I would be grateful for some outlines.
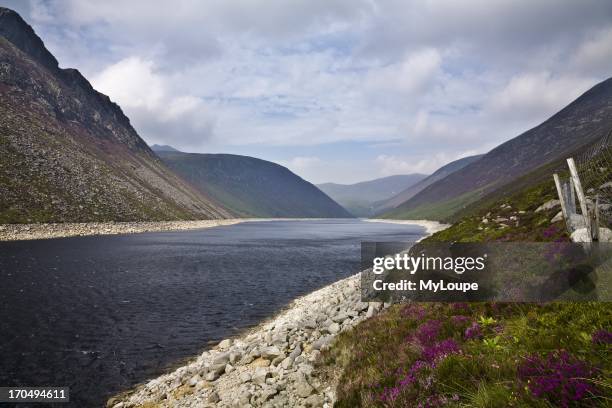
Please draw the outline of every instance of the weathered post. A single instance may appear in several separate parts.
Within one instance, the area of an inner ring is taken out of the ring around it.
[[[592,241],[591,223],[589,215],[588,208],[585,195],[580,181],[575,163],[573,158],[568,158],[567,161],[578,199],[580,205],[582,216],[583,216],[586,230],[586,237],[589,243]]]
[[[592,231],[592,237],[594,241],[599,241],[599,194],[597,194],[595,198],[595,206],[593,210],[594,213],[592,218],[593,222]]]
[[[569,181],[569,201],[567,207],[569,214],[576,214],[576,207],[575,192],[575,188],[574,183],[572,178],[570,176]]]
[[[553,176],[555,184],[559,198],[561,206],[562,214],[568,228],[569,230],[569,215],[566,206],[566,195],[560,181],[558,174],[554,173]]]

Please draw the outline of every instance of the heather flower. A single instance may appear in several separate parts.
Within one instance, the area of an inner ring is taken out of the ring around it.
[[[464,303],[453,303],[452,306],[454,311],[468,311],[469,309],[469,308],[468,304]]]
[[[606,330],[601,329],[593,333],[592,338],[592,342],[595,344],[612,344],[612,332],[610,332]]]
[[[405,375],[402,376],[404,370],[398,369],[398,374],[402,375],[400,378],[393,387],[386,387],[380,395],[379,399],[384,402],[394,402],[404,390],[418,382],[418,375],[422,369],[430,367],[425,361],[419,360],[413,363],[413,364]]]
[[[450,338],[426,347],[422,350],[422,355],[426,362],[434,362],[443,358],[449,355],[458,353],[460,352],[460,348],[456,341]]]
[[[383,402],[391,402],[395,401],[400,394],[401,391],[399,387],[385,387],[385,388],[381,394],[380,393],[379,399]]]
[[[464,338],[467,340],[478,339],[482,337],[482,329],[480,325],[476,322],[473,322],[471,326],[467,328],[466,329],[464,333]]]
[[[466,316],[460,315],[456,315],[451,317],[451,322],[452,320],[453,325],[460,327],[466,325],[470,320],[470,318]]]
[[[552,403],[564,407],[569,407],[572,402],[579,401],[596,393],[597,389],[590,379],[596,375],[596,371],[585,362],[564,351],[554,353],[550,353],[545,359],[536,355],[528,356],[518,368],[518,375],[521,380],[527,382],[527,385],[533,396],[540,398],[545,398]]]
[[[559,230],[556,225],[551,225],[551,226],[545,229],[542,233],[545,238],[550,238],[557,234],[559,231]]]
[[[422,320],[426,317],[427,311],[422,305],[414,303],[410,303],[402,308],[401,312],[400,312],[403,317],[407,317],[416,320]]]
[[[416,383],[418,379],[418,373],[424,368],[430,367],[425,361],[417,360],[411,367],[408,372],[403,378],[399,380],[398,385],[403,388],[411,385]]]
[[[423,345],[428,345],[434,343],[439,335],[442,325],[442,323],[438,320],[430,320],[425,323],[419,326],[416,331],[415,336]]]

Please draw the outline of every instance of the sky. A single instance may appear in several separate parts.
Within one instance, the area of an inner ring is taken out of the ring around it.
[[[420,0],[226,0],[222,1],[176,0],[170,2],[135,0],[0,0],[0,4],[15,9],[30,23],[63,67],[78,68],[95,87],[121,106],[142,138],[150,144],[167,144],[186,152],[245,154],[280,163],[311,182],[351,183],[397,174],[430,173],[450,161],[473,154],[484,153],[545,120],[595,84],[612,76],[612,0]]]

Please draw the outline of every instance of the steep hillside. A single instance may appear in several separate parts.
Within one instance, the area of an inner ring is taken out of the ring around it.
[[[479,159],[483,155],[475,155],[459,159],[449,163],[435,171],[434,173],[402,191],[398,194],[393,196],[387,200],[377,203],[375,210],[375,212],[379,214],[390,210],[397,207],[411,198],[430,185],[446,177],[452,173],[461,169]]]
[[[316,218],[346,218],[351,216],[347,211],[310,183],[302,179],[284,167],[271,162],[246,156],[226,154],[196,154],[167,151],[156,152],[168,166],[203,192],[214,197],[233,212],[245,217],[293,217]]]
[[[588,289],[577,283],[557,296],[564,301],[533,303],[464,302],[460,303],[419,302],[396,303],[378,315],[342,332],[328,350],[324,352],[320,370],[337,380],[335,407],[380,407],[436,406],[487,407],[540,407],[569,406],[582,407],[609,406],[612,390],[609,373],[612,368],[609,352],[611,339],[612,309],[606,299],[610,280],[609,263],[593,274],[598,288],[594,294],[589,292],[593,284],[589,279]],[[422,256],[433,242],[552,242],[547,258],[561,250],[569,239],[563,221],[557,217],[561,206],[550,204],[558,195],[551,175],[556,171],[564,178],[568,177],[567,165],[560,162],[538,168],[518,179],[508,194],[490,194],[475,203],[471,215],[463,217],[450,227],[425,238],[414,251]],[[601,139],[590,148],[580,148],[567,155],[576,158],[579,173],[587,191],[597,194],[610,189],[612,146]],[[576,380],[583,381],[575,388],[588,389],[586,393],[573,392],[570,403],[567,396],[572,390],[564,385]],[[506,269],[523,272],[530,264],[518,261]],[[547,282],[545,291],[554,292],[554,286]],[[596,174],[596,180],[589,179],[589,174]],[[575,374],[576,367],[580,367],[580,375]]]
[[[612,78],[596,85],[542,124],[495,148],[475,162],[431,185],[386,215],[387,217],[445,219],[490,192],[541,166],[567,156],[571,152],[596,140],[612,129]]]
[[[138,135],[121,109],[106,96],[94,90],[88,81],[75,69],[60,69],[57,61],[44,46],[42,41],[17,13],[5,8],[0,8],[0,223],[85,221],[104,220],[156,220],[216,218],[229,217],[230,213],[195,189],[168,169]]]
[[[320,189],[356,216],[368,217],[374,215],[375,203],[389,198],[397,194],[401,191],[423,180],[428,175],[420,174],[411,174],[407,175],[396,175],[372,180],[349,185],[332,183],[326,183],[317,185]]]

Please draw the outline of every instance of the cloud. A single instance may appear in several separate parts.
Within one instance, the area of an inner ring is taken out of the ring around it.
[[[549,72],[529,72],[512,77],[502,90],[491,96],[489,109],[500,118],[539,121],[546,118],[562,108],[570,101],[576,98],[592,85],[592,80],[567,76],[555,77]]]
[[[572,62],[574,68],[577,73],[588,74],[594,75],[599,77],[604,76],[609,76],[612,72],[612,28],[607,28],[599,31],[580,45],[577,50]]]
[[[192,95],[177,93],[167,78],[156,72],[154,62],[135,57],[130,57],[109,66],[92,79],[94,87],[104,93],[111,95],[128,112],[135,127],[140,130],[150,143],[167,141],[170,136],[175,146],[181,146],[200,147],[207,140],[213,136],[214,120],[211,116],[207,107],[200,98]]]
[[[310,169],[321,164],[321,160],[317,157],[298,157],[291,158],[285,165],[293,171],[298,173],[298,174]]]
[[[423,157],[418,159],[408,160],[404,157],[400,157],[391,155],[380,155],[376,157],[375,162],[379,169],[379,174],[381,177],[400,174],[410,174],[414,173],[429,174],[433,173],[437,169],[450,162],[461,158],[476,154],[476,151],[465,151],[463,152],[450,154],[445,152],[440,152],[435,154],[430,157]]]
[[[120,104],[140,134],[149,142],[167,144],[191,151],[260,151],[285,151],[274,158],[287,164],[298,158],[318,157],[321,162],[296,162],[305,178],[330,181],[349,181],[395,171],[431,171],[445,160],[451,160],[469,151],[484,152],[546,119],[581,93],[612,74],[612,3],[608,0],[510,0],[490,1],[322,0],[204,1],[195,0],[155,1],[35,0],[20,2],[9,1],[22,12],[64,66],[78,67],[98,88]],[[340,143],[348,149],[337,149],[333,161],[324,153]],[[351,148],[357,143],[364,149],[357,156]]]

